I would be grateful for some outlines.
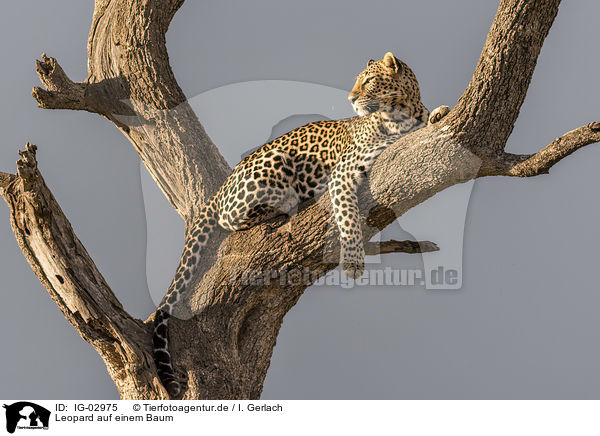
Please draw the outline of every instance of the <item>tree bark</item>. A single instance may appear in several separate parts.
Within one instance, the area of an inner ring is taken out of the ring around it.
[[[284,228],[276,221],[231,234],[217,233],[193,282],[194,286],[171,323],[170,335],[176,370],[187,379],[183,399],[259,399],[282,318],[312,282],[337,266],[337,231],[332,218],[328,194],[302,207]],[[558,10],[560,0],[502,0],[471,81],[452,112],[437,124],[414,132],[388,148],[379,158],[359,194],[366,241],[411,208],[450,186],[480,177],[498,175],[523,177],[546,173],[557,162],[582,146],[600,141],[600,123],[592,123],[565,134],[534,155],[513,155],[503,150],[516,121],[544,41]],[[171,71],[165,44],[165,31],[183,0],[97,0],[88,43],[89,78],[79,84],[69,79],[55,59],[44,56],[36,70],[45,88],[34,88],[33,95],[42,108],[86,110],[107,117],[129,139],[157,184],[186,223],[190,224],[206,200],[216,191],[231,170],[187,103]],[[12,228],[23,252],[48,292],[77,331],[100,352],[123,398],[167,398],[167,393],[158,382],[151,354],[150,318],[143,323],[125,312],[100,275],[44,182],[35,162],[35,147],[28,145],[18,166],[18,176],[0,173],[0,192],[10,207]],[[433,244],[390,241],[379,246],[366,243],[368,253],[431,251],[438,248]],[[253,274],[262,280],[247,280]]]

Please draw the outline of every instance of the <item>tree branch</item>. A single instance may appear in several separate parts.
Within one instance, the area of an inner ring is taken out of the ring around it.
[[[111,375],[123,397],[131,397],[134,392],[141,397],[156,397],[165,394],[155,376],[150,337],[151,329],[141,321],[133,318],[126,312],[105,281],[74,232],[44,180],[37,166],[35,145],[27,144],[24,151],[19,152],[21,159],[17,162],[18,176],[0,173],[0,193],[9,207],[11,214],[10,221],[18,243],[32,269],[66,318],[83,338],[95,347],[104,360]]]
[[[60,109],[87,110],[91,112],[99,112],[86,103],[86,91],[87,85],[83,83],[75,83],[69,79],[55,59],[46,57],[46,53],[42,54],[43,61],[36,61],[36,71],[42,82],[45,86],[46,90],[39,87],[33,88],[32,95],[38,102],[40,108]]]
[[[136,117],[135,113],[128,104],[122,101],[127,99],[126,93],[114,94],[114,86],[108,85],[116,80],[107,80],[96,83],[74,82],[69,78],[56,60],[42,53],[42,61],[36,60],[36,71],[45,88],[33,87],[32,96],[37,100],[39,108],[52,109],[61,109],[82,110],[103,115],[108,118],[116,121],[116,117]],[[125,124],[119,127],[126,128]]]
[[[489,154],[501,154],[513,128],[526,94],[544,41],[558,12],[560,0],[531,0],[527,1],[501,0],[496,16],[492,24],[472,79],[449,116],[440,122],[440,127],[451,124],[452,130],[460,134],[458,140],[468,142],[471,150],[483,158]]]
[[[403,241],[391,240],[390,241],[374,242],[366,242],[364,245],[366,255],[371,255],[395,253],[421,253],[439,251],[439,247],[435,243],[428,241],[413,241],[407,240]]]
[[[47,89],[34,88],[33,95],[41,107],[57,109],[77,109],[100,113],[114,123],[133,145],[149,172],[169,201],[186,222],[192,220],[207,198],[213,195],[231,171],[228,165],[199,122],[176,81],[168,61],[165,33],[175,12],[183,4],[183,0],[97,0],[88,41],[88,77],[84,83],[76,83],[70,80],[54,59],[46,57],[37,64],[38,75]]]
[[[518,177],[530,177],[542,174],[547,174],[552,166],[577,150],[583,147],[600,141],[600,122],[594,122],[566,133],[553,141],[547,146],[535,154],[526,155],[522,155],[506,153],[499,161],[497,167],[497,172],[489,175],[500,175]]]

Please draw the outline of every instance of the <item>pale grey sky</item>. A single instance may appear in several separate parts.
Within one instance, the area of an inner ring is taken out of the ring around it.
[[[264,387],[264,399],[598,398],[600,394],[600,352],[598,348],[600,295],[597,270],[600,212],[597,199],[599,146],[589,146],[557,165],[549,175],[529,180],[490,178],[477,181],[469,205],[465,230],[463,289],[456,291],[428,291],[420,288],[400,289],[309,290],[286,316]],[[453,105],[468,84],[498,4],[498,0],[415,1],[316,1],[239,0],[214,2],[187,2],[177,14],[167,35],[170,57],[177,79],[189,98],[223,85],[252,80],[294,80],[348,89],[366,61],[391,51],[411,66],[419,79],[425,106]],[[93,6],[91,2],[21,0],[4,5],[0,20],[2,75],[0,171],[14,171],[17,150],[27,141],[38,143],[40,168],[76,231],[126,309],[145,319],[154,309],[146,280],[146,223],[137,156],[123,136],[103,118],[87,113],[40,110],[29,93],[38,83],[33,62],[43,51],[56,58],[74,81],[86,76],[86,44]],[[0,322],[5,353],[0,366],[0,398],[113,399],[118,395],[97,353],[75,333],[43,289],[19,251],[8,222],[8,208],[0,204],[0,276],[4,310]],[[525,103],[507,149],[514,152],[534,152],[567,131],[600,118],[597,43],[598,1],[564,2],[544,47]],[[401,255],[385,258],[385,265],[419,266],[419,260]],[[445,210],[434,211],[430,215],[443,221]]]

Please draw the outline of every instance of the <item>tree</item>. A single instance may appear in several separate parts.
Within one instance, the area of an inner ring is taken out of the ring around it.
[[[526,177],[547,173],[554,164],[583,146],[600,141],[600,123],[595,121],[565,134],[534,155],[509,154],[503,150],[523,103],[542,44],[558,11],[560,0],[502,0],[471,82],[450,114],[442,122],[404,137],[380,156],[360,194],[363,211],[368,211],[366,239],[392,222],[396,217],[448,187],[480,177],[500,175]],[[72,82],[55,59],[44,56],[36,68],[45,88],[34,88],[33,95],[42,108],[84,110],[106,116],[131,141],[151,175],[184,221],[190,224],[203,202],[219,188],[230,169],[194,114],[176,82],[168,62],[164,33],[183,0],[152,0],[148,2],[97,1],[88,45],[89,77],[83,82]],[[322,255],[334,231],[327,194],[316,202],[305,206],[292,220],[291,235],[285,238],[263,225],[241,233],[215,236],[185,306],[190,319],[171,322],[171,333],[176,369],[189,375],[185,398],[259,398],[282,318],[303,293],[307,284],[280,286],[277,279],[268,284],[247,284],[241,275],[230,275],[232,270],[296,271],[299,266],[310,269],[315,278],[336,267]],[[16,175],[0,173],[0,191],[11,211],[11,222],[17,241],[35,273],[70,323],[101,354],[122,398],[167,398],[167,394],[157,381],[151,350],[151,320],[139,321],[125,312],[77,238],[37,168],[34,146],[28,145],[21,155]],[[381,251],[416,250],[410,245],[382,244]],[[231,253],[244,254],[233,262]]]

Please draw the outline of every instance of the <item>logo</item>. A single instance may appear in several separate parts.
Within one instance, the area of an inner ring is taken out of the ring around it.
[[[48,429],[51,412],[48,410],[34,403],[22,401],[24,402],[17,402],[10,405],[2,405],[6,410],[6,428],[9,433],[14,433],[16,429]]]

